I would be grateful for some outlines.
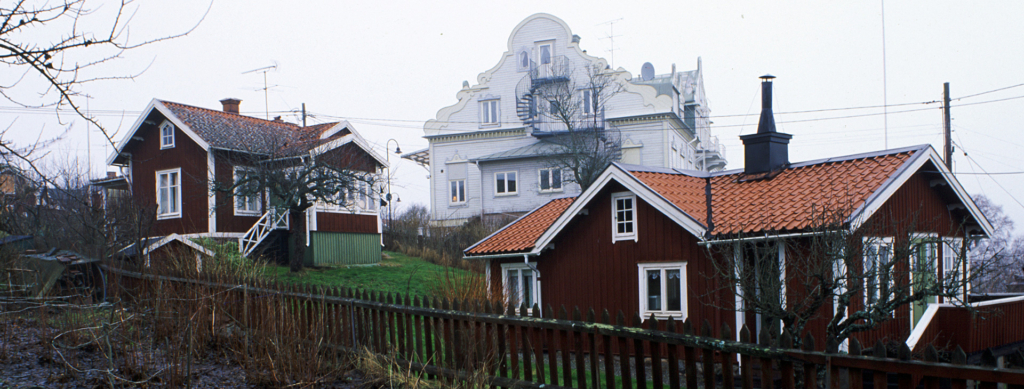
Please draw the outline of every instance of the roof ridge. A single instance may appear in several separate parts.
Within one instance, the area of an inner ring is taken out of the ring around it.
[[[238,118],[258,121],[280,126],[281,125],[287,126],[291,128],[307,128],[310,126],[304,127],[288,122],[263,119],[256,117],[244,115],[237,113],[226,112],[222,110],[211,109],[177,102],[157,99],[160,102],[164,104],[168,103],[184,107],[197,109],[226,116],[237,116]]]
[[[784,170],[786,170],[821,165],[829,163],[843,162],[871,158],[905,153],[910,152],[917,152],[925,150],[931,146],[927,144],[919,144],[921,145],[908,146],[899,148],[880,150],[842,156],[817,159],[792,163]],[[711,177],[718,177],[738,174],[742,174],[744,170],[740,168],[735,169],[710,173]]]

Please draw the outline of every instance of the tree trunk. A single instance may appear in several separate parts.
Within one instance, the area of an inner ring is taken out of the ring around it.
[[[293,240],[291,255],[289,257],[289,263],[291,272],[298,272],[303,269],[304,259],[306,248],[306,241],[305,236],[307,227],[303,213],[304,212],[290,211],[290,217],[292,229],[291,235]]]

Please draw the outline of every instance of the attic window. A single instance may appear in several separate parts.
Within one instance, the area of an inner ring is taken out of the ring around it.
[[[168,121],[164,121],[160,127],[160,140],[160,149],[167,149],[175,147],[175,128],[173,124]]]
[[[613,221],[612,226],[613,238],[613,242],[624,240],[637,240],[637,235],[635,219],[636,200],[635,195],[629,192],[612,193],[612,211]]]

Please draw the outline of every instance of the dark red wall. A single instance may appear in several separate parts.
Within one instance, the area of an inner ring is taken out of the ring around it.
[[[131,141],[123,151],[131,154],[132,166],[132,190],[135,197],[142,205],[152,206],[155,213],[156,195],[156,171],[181,168],[182,216],[178,218],[157,220],[153,224],[152,235],[200,233],[208,231],[208,196],[207,153],[196,143],[177,127],[175,131],[175,147],[161,150],[158,126],[164,119],[158,112],[154,110],[133,137],[143,139]]]
[[[367,233],[378,233],[377,217],[374,215],[363,215],[346,213],[320,212],[317,215],[317,230],[325,232]]]
[[[620,241],[612,243],[611,193],[624,191],[623,186],[613,183],[605,187],[587,206],[589,214],[576,217],[553,241],[554,249],[546,251],[536,260],[540,275],[542,304],[552,306],[556,312],[564,305],[569,311],[578,306],[583,313],[592,308],[597,312],[607,309],[613,317],[621,310],[630,324],[639,310],[638,262],[687,262],[687,308],[690,320],[697,324],[707,319],[717,330],[725,319],[732,326],[735,313],[714,308],[714,295],[719,286],[710,275],[715,273],[705,249],[697,245],[697,238],[639,198],[637,200],[637,241]],[[500,264],[504,262],[523,262],[522,257],[504,260],[494,260],[491,264],[492,285],[501,285]]]

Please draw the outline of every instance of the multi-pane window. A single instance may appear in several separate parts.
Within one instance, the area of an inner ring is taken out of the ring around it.
[[[916,235],[912,241],[912,264],[915,277],[925,274],[934,275],[937,271],[938,248],[937,237],[926,235]]]
[[[864,255],[864,269],[866,304],[871,305],[883,300],[890,292],[894,284],[892,271],[894,266],[893,259],[893,242],[891,237],[886,238],[874,237],[865,237],[863,245]]]
[[[174,130],[175,128],[173,124],[169,122],[165,121],[160,128],[161,149],[172,148],[175,146]]]
[[[450,195],[451,203],[456,204],[463,203],[466,201],[465,192],[465,180],[450,180]]]
[[[481,120],[481,124],[499,124],[499,101],[501,100],[495,99],[480,102]]]
[[[686,316],[685,286],[686,282],[686,263],[677,262],[675,263],[645,263],[639,264],[640,308],[642,317],[648,317],[652,314],[661,317],[666,317],[670,316],[682,319]]]
[[[495,193],[498,195],[509,195],[517,193],[517,173],[513,171],[514,172],[504,172],[495,174]]]
[[[582,90],[582,95],[583,113],[587,115],[593,114],[598,112],[598,105],[596,95],[593,90],[589,89]]]
[[[157,188],[157,192],[158,218],[165,218],[180,217],[181,199],[180,168],[178,169],[160,171],[156,172]]]
[[[551,168],[547,169],[542,169],[539,171],[540,189],[541,192],[549,192],[560,191],[562,190],[561,169],[557,168]]]
[[[539,304],[539,282],[536,276],[536,272],[531,265],[520,263],[502,264],[503,277],[506,295],[510,305],[517,307],[524,305],[529,308],[535,304]]]
[[[258,183],[255,182],[256,174],[253,170],[242,168],[235,168],[234,175],[236,186],[236,193],[234,197],[235,207],[235,213],[245,215],[259,215],[261,208],[261,196]]]
[[[942,239],[943,243],[942,250],[943,281],[945,285],[953,285],[963,279],[965,272],[964,266],[969,266],[969,262],[965,258],[961,258],[961,254],[963,238],[951,238],[947,237]]]
[[[631,193],[625,192],[623,193],[617,193],[612,195],[613,233],[613,241],[626,240],[636,240],[635,215],[635,196]]]

